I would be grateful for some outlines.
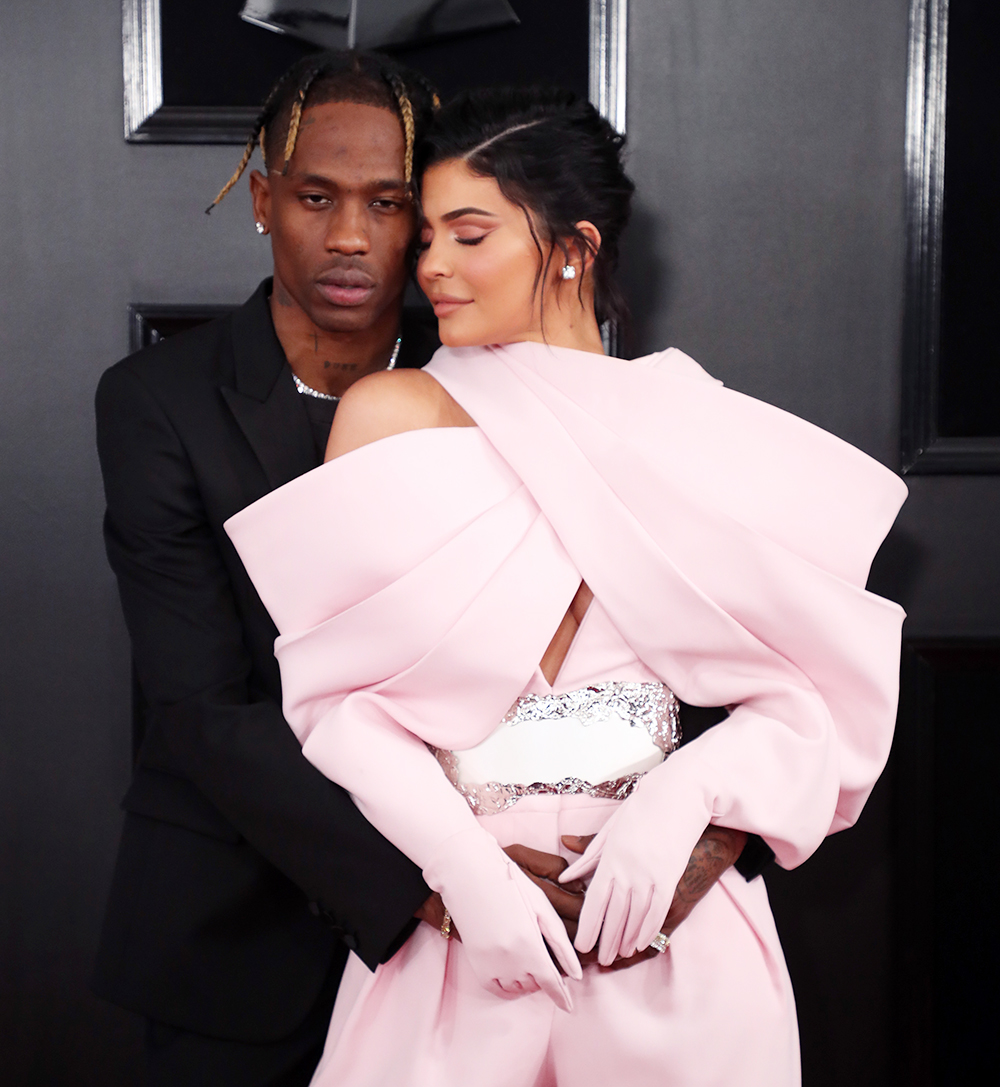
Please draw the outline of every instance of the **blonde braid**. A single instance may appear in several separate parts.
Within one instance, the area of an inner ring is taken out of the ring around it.
[[[247,143],[239,165],[229,180],[223,187],[210,206],[206,210],[206,214],[210,213],[237,183],[245,170],[251,158],[255,145],[259,144],[262,155],[266,159],[264,121],[288,77],[287,71],[275,84],[272,88],[258,118],[253,131]]]
[[[206,215],[210,213],[237,183],[245,170],[249,162],[258,140],[258,133],[256,130],[251,136],[246,145],[240,162],[237,168],[210,205],[205,210]],[[261,146],[263,154],[263,143],[261,139]],[[261,137],[264,130],[260,129]]]
[[[415,129],[412,105],[409,98],[404,92],[399,101],[402,116],[406,146],[405,150],[404,173],[404,180],[409,184],[412,179],[415,135]]]
[[[299,90],[298,95],[292,106],[284,154],[284,162],[282,170],[282,176],[286,176],[295,148],[303,110],[308,93],[313,84],[322,71],[322,66],[317,66],[305,77]]]
[[[412,180],[415,137],[415,126],[413,108],[404,83],[400,77],[393,72],[384,72],[383,77],[389,85],[397,104],[404,133],[405,144],[404,163],[404,180],[409,185]]]
[[[299,90],[298,96],[292,105],[286,142],[283,157],[282,177],[287,174],[291,158],[294,153],[306,92],[304,88]]]

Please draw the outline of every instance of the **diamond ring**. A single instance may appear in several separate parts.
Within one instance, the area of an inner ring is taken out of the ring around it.
[[[666,952],[670,945],[670,938],[665,933],[661,932],[654,937],[649,946],[651,948],[662,954]]]

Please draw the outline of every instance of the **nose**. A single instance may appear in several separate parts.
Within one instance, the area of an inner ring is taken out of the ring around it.
[[[449,278],[452,274],[451,264],[445,259],[444,246],[432,238],[431,242],[422,250],[418,259],[417,270],[417,277],[422,286],[425,281],[429,283],[438,278]]]
[[[344,255],[355,255],[367,253],[370,247],[370,242],[367,226],[366,207],[362,201],[343,200],[334,208],[328,218],[325,245],[327,251],[340,253]]]

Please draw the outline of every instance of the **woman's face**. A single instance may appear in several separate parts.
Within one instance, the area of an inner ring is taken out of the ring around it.
[[[419,283],[433,305],[442,342],[449,347],[470,346],[541,339],[541,299],[551,286],[535,282],[542,261],[523,210],[505,198],[494,179],[474,175],[462,160],[450,160],[429,167],[422,180],[422,200],[424,216],[420,239],[422,248],[417,273]],[[551,265],[564,263],[557,252]],[[546,326],[551,302],[546,299]]]

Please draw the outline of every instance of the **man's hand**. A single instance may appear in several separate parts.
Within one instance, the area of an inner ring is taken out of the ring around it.
[[[505,851],[544,892],[552,905],[565,924],[570,940],[575,939],[578,921],[585,894],[585,884],[578,880],[563,884],[558,884],[558,878],[568,865],[564,858],[519,845],[506,847]],[[601,967],[598,962],[598,948],[586,953],[577,953],[582,966],[596,966],[600,969],[616,970],[629,967],[656,953],[652,951],[619,958],[609,967]],[[563,843],[574,852],[583,852],[591,840],[591,836],[585,838],[563,837]]]
[[[675,893],[662,928],[670,936],[725,871],[739,858],[746,841],[745,832],[709,825],[697,843]],[[585,886],[581,880],[559,885],[558,878],[568,865],[562,857],[516,844],[505,848],[506,853],[545,894],[566,927],[570,940],[575,939],[580,911],[584,902]],[[414,915],[439,930],[444,922],[445,906],[439,894],[435,891]],[[615,970],[625,968],[657,955],[655,949],[647,949],[628,957],[619,957],[612,966],[598,968]],[[563,843],[571,852],[582,854],[594,836],[563,836]],[[596,946],[591,952],[577,955],[582,965],[599,965]],[[451,933],[453,938],[461,939],[453,923]]]
[[[439,930],[443,927],[445,916],[445,907],[440,893],[434,891],[415,913],[414,917],[429,924]],[[452,928],[452,935],[457,937],[457,932]]]
[[[567,862],[559,856],[538,851],[522,845],[513,845],[505,849],[506,853],[545,894],[559,916],[563,919],[571,940],[575,937],[577,920],[582,906],[585,887],[582,881],[573,881],[565,885],[558,884],[558,877],[567,866]],[[445,919],[445,905],[440,894],[434,891],[416,912],[414,916],[440,930]],[[450,930],[452,938],[461,939],[453,921]],[[589,962],[590,956],[581,957],[581,963]]]

